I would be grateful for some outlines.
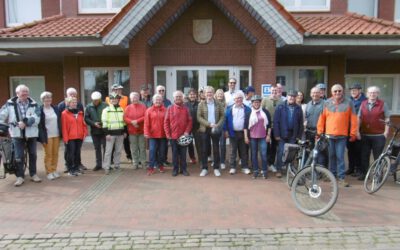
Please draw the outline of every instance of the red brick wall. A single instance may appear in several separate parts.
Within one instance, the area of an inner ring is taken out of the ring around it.
[[[61,11],[64,15],[69,16],[77,16],[78,12],[78,0],[62,0],[62,9]]]
[[[346,0],[331,0],[331,13],[334,14],[343,14],[347,11],[347,7],[348,1]]]
[[[400,74],[400,70],[399,66],[400,64],[400,60],[348,60],[347,63],[347,69],[346,73],[349,74]]]
[[[6,25],[6,16],[5,7],[5,3],[4,1],[0,1],[0,28],[4,28]]]
[[[45,84],[46,90],[52,92],[54,96],[54,100],[60,100],[63,98],[62,91],[63,81],[63,77],[62,64],[58,63],[0,63],[0,84],[1,88],[0,95],[0,103],[4,103],[10,96],[10,85],[9,78],[12,76],[45,76]]]
[[[60,12],[60,0],[41,0],[42,14],[42,16],[43,18],[59,14]]]
[[[395,1],[393,0],[385,0],[383,1],[378,1],[378,18],[380,18],[392,21],[394,20],[394,13]]]

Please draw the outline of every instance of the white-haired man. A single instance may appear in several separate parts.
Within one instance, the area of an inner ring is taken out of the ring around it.
[[[24,151],[27,146],[29,157],[29,173],[33,182],[41,182],[41,181],[36,172],[37,148],[38,126],[40,119],[40,109],[36,102],[29,97],[29,88],[25,85],[18,85],[15,90],[16,96],[9,99],[0,111],[0,123],[7,124],[10,126],[10,133],[14,147],[15,160],[17,164],[15,173],[17,178],[16,182],[13,184],[16,186],[21,186],[24,182],[24,168],[25,156]]]

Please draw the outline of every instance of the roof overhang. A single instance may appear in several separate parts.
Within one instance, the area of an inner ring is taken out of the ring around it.
[[[277,48],[286,45],[298,45],[303,43],[303,34],[286,19],[282,15],[275,7],[275,6],[266,0],[239,0],[240,4],[248,11],[255,20],[275,38]],[[143,0],[137,2],[127,13],[123,13],[124,15],[111,29],[103,38],[102,41],[104,45],[113,45],[125,47],[129,47],[129,41],[137,35],[137,34],[147,23],[167,2],[166,0]],[[211,1],[218,6],[220,1],[220,0]],[[187,0],[186,5],[190,4],[194,0]],[[247,38],[254,41],[254,38],[248,36]],[[177,13],[175,14],[179,16],[181,14]],[[177,18],[172,19],[174,22]],[[241,30],[242,33],[247,31]]]
[[[2,39],[0,42],[0,47],[3,49],[39,48],[63,48],[86,47],[104,47],[103,42],[102,44],[101,39],[97,38],[80,39],[52,38],[28,39],[17,39]]]
[[[357,38],[353,36],[351,37],[340,37],[336,36],[334,37],[305,37],[302,45],[305,46],[400,46],[400,36],[381,37],[377,37],[379,36],[373,37],[369,36],[368,38],[362,37]]]

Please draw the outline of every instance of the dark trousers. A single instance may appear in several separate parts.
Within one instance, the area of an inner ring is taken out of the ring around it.
[[[236,160],[237,152],[239,153],[239,160],[240,158],[242,164],[242,168],[248,168],[248,155],[247,144],[245,143],[244,136],[244,132],[242,131],[237,131],[233,132],[235,133],[234,137],[230,137],[231,148],[230,161],[230,167],[232,168],[236,168],[237,164]]]
[[[348,155],[348,159],[349,165],[348,170],[352,172],[361,172],[362,166],[361,153],[362,155],[362,144],[361,140],[357,140],[353,142],[347,142]]]
[[[369,162],[371,151],[372,151],[374,159],[376,160],[382,152],[384,148],[386,142],[386,138],[382,135],[376,136],[368,136],[362,135],[361,144],[362,142],[362,147],[361,158],[362,162],[361,166],[361,174],[365,175],[368,170],[369,166]]]
[[[129,136],[127,136],[124,138],[123,145],[124,143],[124,148],[126,155],[127,159],[130,159],[131,161],[132,157],[132,156],[130,148]]]
[[[37,142],[36,138],[27,138],[29,139],[21,138],[12,138],[12,142],[14,146],[14,152],[15,160],[17,164],[16,169],[16,176],[24,178],[24,171],[25,153],[24,155],[25,150],[25,146],[27,147],[29,160],[29,172],[30,176],[34,176],[36,173],[37,167],[36,169],[37,153]]]
[[[177,140],[171,138],[170,143],[172,150],[172,156],[173,166],[173,170],[177,172],[178,172],[180,168],[181,171],[185,171],[187,170],[186,155],[186,146],[182,146],[178,145]]]
[[[272,128],[271,131],[271,139],[269,144],[268,142],[267,149],[268,153],[267,157],[268,161],[268,165],[272,165],[275,164],[275,160],[277,151],[277,146],[278,144],[274,136]]]
[[[282,157],[284,149],[284,144],[287,143],[294,143],[296,142],[296,138],[281,138],[278,143],[278,150],[276,158],[276,168],[278,171],[282,171],[283,164]]]
[[[196,159],[195,150],[196,147],[197,157],[197,159],[201,160],[201,137],[199,132],[195,132],[193,133],[194,141],[188,146],[188,150],[189,156],[191,159]]]
[[[66,165],[67,163],[67,168],[69,172],[73,172],[79,170],[81,156],[81,152],[82,140],[78,139],[74,140],[70,140],[66,145],[67,156],[67,160]]]
[[[208,169],[208,163],[207,154],[210,149],[211,151],[211,141],[212,143],[214,165],[214,169],[219,169],[220,164],[219,143],[220,138],[221,134],[217,134],[217,135],[211,133],[211,128],[210,130],[209,128],[205,130],[207,131],[199,134],[201,134],[202,146],[202,155],[203,157],[201,158],[202,164],[202,169]]]
[[[106,144],[106,140],[105,135],[92,135],[92,138],[94,146],[95,151],[96,163],[96,168],[102,168],[102,164],[104,156]]]

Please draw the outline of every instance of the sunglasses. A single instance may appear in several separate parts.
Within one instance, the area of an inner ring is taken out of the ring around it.
[[[229,82],[229,84],[236,84],[236,82]]]
[[[334,93],[341,93],[343,91],[341,90],[333,90]]]
[[[158,90],[158,92],[165,92],[165,90]]]

